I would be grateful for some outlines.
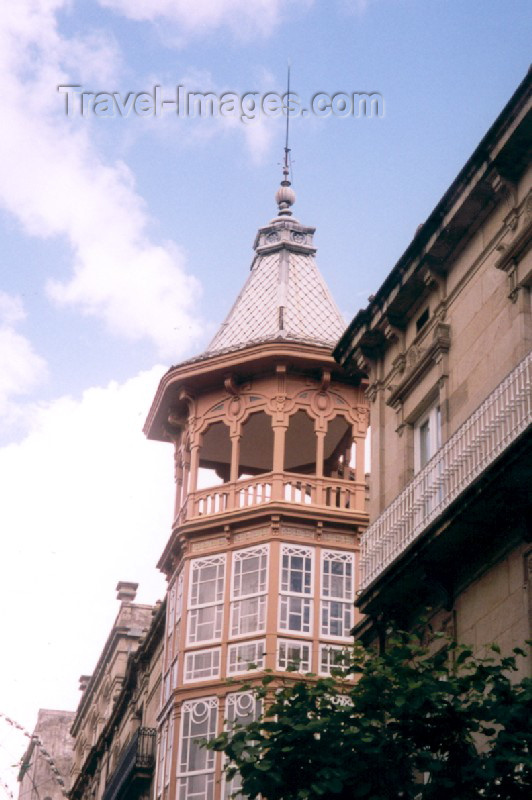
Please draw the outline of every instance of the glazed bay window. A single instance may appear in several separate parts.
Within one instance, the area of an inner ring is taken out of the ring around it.
[[[188,619],[188,644],[218,641],[221,636],[222,626],[225,568],[225,554],[211,557],[198,558],[191,561],[190,568],[190,585]]]
[[[285,631],[303,633],[310,633],[312,621],[312,584],[313,562],[313,548],[287,544],[283,544],[281,554],[280,609],[279,629]]]
[[[267,599],[268,545],[263,545],[235,552],[233,556],[233,576],[231,594],[231,636],[235,637],[264,631]]]
[[[350,632],[353,622],[354,574],[354,554],[345,552],[326,550],[322,552],[321,605],[321,635],[336,638],[349,638]]]
[[[231,675],[247,673],[252,665],[251,669],[263,669],[265,656],[265,639],[230,645],[228,649],[228,657],[227,674]]]
[[[311,668],[311,644],[308,642],[304,642],[296,640],[279,640],[278,645],[277,664],[277,668],[284,671],[293,670],[304,673],[309,672]]]
[[[215,777],[214,773],[215,763],[215,753],[201,746],[201,740],[212,740],[216,733],[216,724],[218,708],[218,700],[214,697],[208,697],[185,701],[182,706],[180,747],[177,769],[178,797],[182,800],[213,800]]]
[[[230,731],[237,725],[245,726],[257,720],[261,713],[261,701],[256,698],[251,692],[239,692],[227,694],[225,709],[226,729]],[[241,782],[240,775],[237,773],[231,781],[224,780],[223,784],[223,797],[227,800],[231,798],[243,798],[244,796],[240,794]]]

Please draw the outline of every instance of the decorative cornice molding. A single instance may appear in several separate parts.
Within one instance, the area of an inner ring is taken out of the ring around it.
[[[404,379],[394,387],[386,401],[387,405],[395,408],[402,403],[419,381],[424,374],[432,365],[440,362],[442,357],[448,353],[451,344],[450,331],[450,325],[439,322],[435,327],[433,333],[433,341],[428,347],[422,348],[413,344],[406,355],[406,360],[410,367]]]

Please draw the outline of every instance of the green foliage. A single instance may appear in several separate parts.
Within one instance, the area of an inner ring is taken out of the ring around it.
[[[470,648],[434,638],[429,648],[422,645],[423,633],[399,633],[392,636],[385,653],[379,655],[356,644],[347,667],[335,670],[335,677],[281,683],[268,674],[256,691],[267,711],[257,722],[225,732],[206,745],[228,756],[228,777],[240,771],[243,793],[252,799],[260,795],[269,800],[385,800],[401,798],[416,800],[528,800],[532,795],[532,680],[526,679],[517,684],[510,682],[521,650],[515,650],[513,657],[502,657],[495,645],[487,658],[475,658]]]

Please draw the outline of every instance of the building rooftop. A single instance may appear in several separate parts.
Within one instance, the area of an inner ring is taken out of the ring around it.
[[[254,343],[276,340],[301,341],[332,347],[345,329],[345,322],[329,292],[316,264],[313,237],[315,229],[301,225],[292,215],[290,208],[296,197],[289,187],[288,181],[284,181],[276,196],[279,207],[278,216],[258,231],[254,245],[255,255],[251,267],[251,272],[227,317],[205,352],[206,357],[221,351],[232,350]]]

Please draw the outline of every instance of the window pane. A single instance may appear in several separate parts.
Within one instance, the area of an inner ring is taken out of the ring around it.
[[[203,739],[211,740],[214,736],[216,728],[217,702],[216,698],[207,698],[199,700],[187,701],[183,704],[181,731],[181,748],[178,769],[178,775],[184,775],[195,772],[214,772],[214,753],[201,747],[198,740]],[[186,791],[197,792],[199,786],[203,786],[202,792],[207,784],[205,782],[196,784],[192,781],[185,783]]]
[[[261,712],[261,701],[256,699],[252,693],[248,692],[228,694],[226,700],[226,708],[225,712],[227,729],[231,730],[235,724],[246,725],[258,719]],[[224,780],[224,798],[228,799],[235,796],[239,797],[243,797],[239,791],[241,787],[241,779],[238,772],[231,781]]]
[[[186,654],[185,665],[185,672],[184,681],[189,682],[211,678],[218,678],[220,674],[220,648],[213,648],[208,650],[201,650]]]
[[[261,596],[239,601],[235,601],[232,605],[232,613],[231,636],[243,635],[248,633],[263,632],[265,625],[266,596]]]
[[[281,596],[281,604],[280,629],[295,632],[310,632],[310,607],[311,601],[302,598],[287,596]]]
[[[280,640],[278,651],[278,669],[285,670],[289,668],[294,668],[301,672],[308,672],[310,669],[310,644],[296,641]]]
[[[430,433],[429,420],[427,419],[419,428],[420,465],[422,469],[430,458]]]
[[[349,651],[342,647],[331,645],[320,645],[320,660],[319,673],[325,675],[330,675],[333,668],[337,668],[341,669],[345,666],[343,656]]]
[[[221,634],[222,617],[223,609],[221,605],[215,606],[208,606],[204,608],[200,608],[189,612],[190,621],[189,630],[189,643],[193,643],[205,641],[211,641],[220,638]]]
[[[249,664],[254,664],[259,669],[264,668],[264,660],[265,640],[258,640],[260,641],[248,642],[230,646],[228,653],[228,674],[235,674],[249,672]]]
[[[224,576],[225,556],[217,556],[207,559],[196,559],[191,562],[191,605],[194,606],[223,601],[223,590]]]
[[[232,598],[248,598],[233,601],[231,605],[231,635],[235,636],[264,631],[266,602],[268,546],[259,546],[235,552],[233,562],[233,577]]]

